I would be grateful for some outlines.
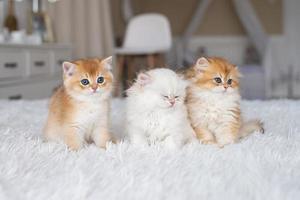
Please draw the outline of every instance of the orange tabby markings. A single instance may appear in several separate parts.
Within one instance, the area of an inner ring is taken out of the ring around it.
[[[205,58],[203,57],[198,59],[195,65],[186,72],[186,76],[190,83],[188,89],[187,102],[189,117],[199,140],[206,144],[217,142],[219,147],[236,142],[237,142],[239,138],[244,137],[255,131],[259,131],[263,130],[261,123],[247,122],[242,122],[240,108],[239,79],[241,75],[240,74],[237,67],[233,65],[223,58]]]
[[[214,144],[216,143],[214,135],[208,130],[203,128],[197,127],[195,128],[194,128],[197,138],[200,140],[202,144]]]
[[[106,143],[111,139],[110,135],[108,131],[109,127],[108,123],[109,109],[110,95],[112,88],[112,83],[113,79],[111,71],[111,57],[102,60],[96,59],[79,60],[74,62],[66,62],[63,64],[64,74],[64,83],[53,95],[50,101],[48,118],[44,130],[44,134],[47,140],[58,141],[64,142],[71,150],[78,150],[87,142],[91,139],[95,142],[97,146],[104,148]]]

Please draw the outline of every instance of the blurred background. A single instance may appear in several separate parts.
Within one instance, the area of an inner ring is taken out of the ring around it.
[[[281,98],[300,99],[300,0],[162,0],[9,0],[0,0],[0,98],[13,100],[20,99],[36,99],[49,97],[54,89],[61,83],[61,63],[66,60],[71,60],[90,57],[102,57],[114,55],[114,71],[116,82],[115,96],[123,96],[123,92],[135,77],[138,71],[158,67],[167,67],[176,70],[181,70],[193,65],[197,58],[201,56],[222,56],[238,66],[244,76],[241,81],[241,92],[244,99],[259,99],[263,100]]]

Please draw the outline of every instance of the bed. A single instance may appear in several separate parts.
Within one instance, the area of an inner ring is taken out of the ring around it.
[[[64,145],[42,142],[41,131],[46,115],[47,100],[27,101],[12,101],[0,100],[0,199],[20,199],[24,200],[47,199],[186,199],[269,199],[276,200],[299,199],[300,193],[300,101],[283,100],[269,101],[242,101],[242,108],[246,119],[255,118],[260,118],[264,121],[266,131],[264,135],[256,133],[238,143],[220,149],[214,146],[208,146],[197,143],[186,145],[181,150],[170,151],[157,146],[141,148],[133,147],[126,141],[116,144],[110,144],[106,151],[90,145],[77,152],[70,152]],[[122,100],[114,99],[112,105],[112,117],[113,131],[121,135],[124,113]]]

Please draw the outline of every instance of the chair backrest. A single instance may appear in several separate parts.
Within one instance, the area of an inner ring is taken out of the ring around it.
[[[170,25],[168,19],[164,16],[160,14],[150,13],[152,14],[144,14],[138,15],[134,17],[130,20],[129,24],[126,30],[125,38],[123,47],[128,48],[158,48],[166,50],[170,49],[172,44]]]

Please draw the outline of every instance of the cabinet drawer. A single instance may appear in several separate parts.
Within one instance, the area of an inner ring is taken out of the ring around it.
[[[47,98],[51,96],[58,85],[62,84],[60,80],[50,80],[48,81],[40,82],[25,84],[14,86],[0,87],[0,99],[18,100],[23,99],[34,99]]]
[[[26,66],[25,58],[25,54],[21,52],[0,52],[0,79],[3,78],[20,77],[24,74]]]
[[[292,81],[292,90],[293,98],[300,99],[300,65],[296,66],[293,69],[292,75],[293,77],[291,81]]]
[[[45,52],[30,52],[30,75],[47,74],[51,73],[50,72],[50,67],[49,63],[50,61],[49,54],[46,50]]]
[[[65,61],[72,61],[70,60],[71,58],[71,52],[68,50],[58,50],[54,52],[54,63],[55,61],[54,65],[55,69],[54,67],[54,72],[62,72],[62,63]]]

